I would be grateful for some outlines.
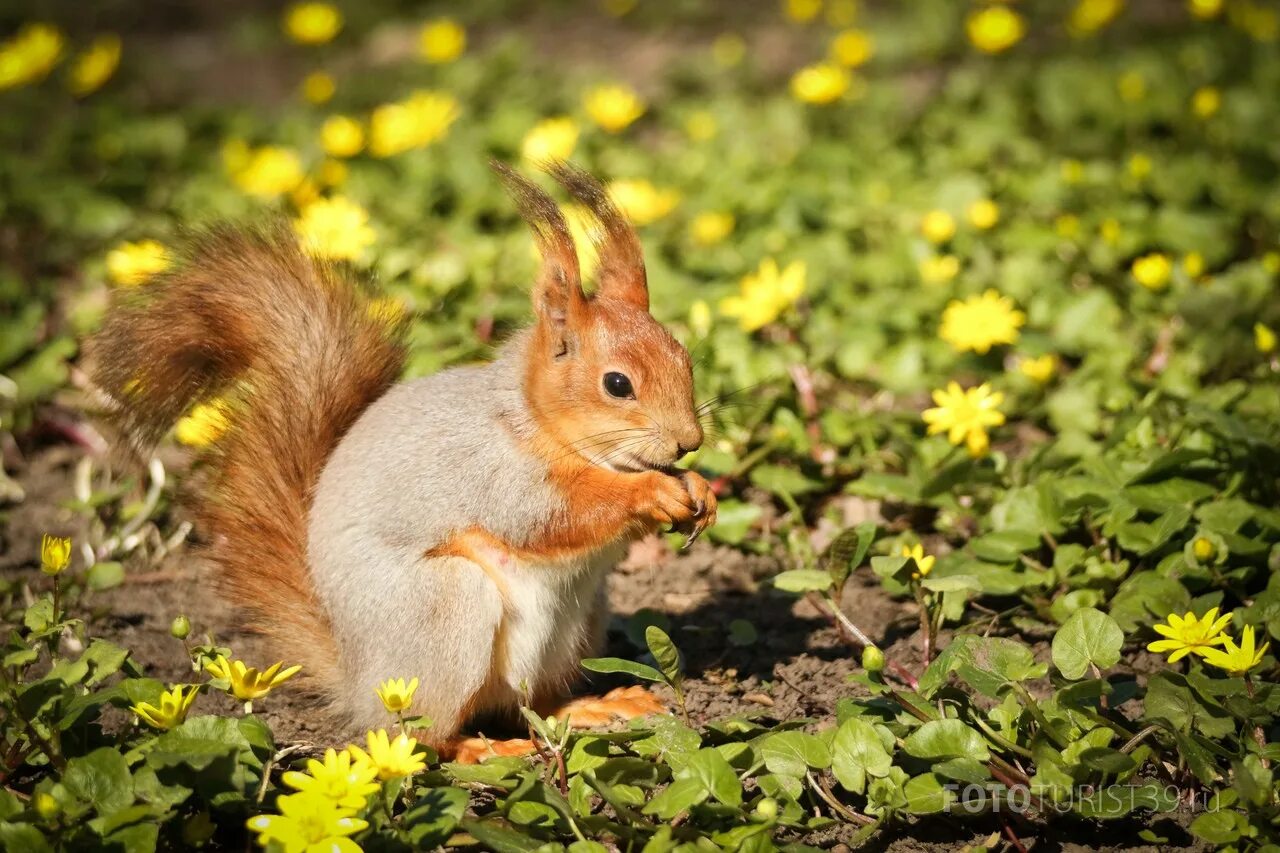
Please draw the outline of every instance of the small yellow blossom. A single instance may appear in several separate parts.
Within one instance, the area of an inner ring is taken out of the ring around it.
[[[329,748],[324,752],[323,761],[309,758],[306,764],[307,772],[287,771],[282,775],[282,782],[294,790],[319,794],[339,806],[358,811],[364,807],[368,796],[381,789],[377,781],[378,769],[366,762],[356,761],[349,749],[337,750]]]
[[[1055,218],[1054,224],[1055,232],[1060,236],[1066,239],[1071,239],[1078,235],[1079,231],[1079,219],[1075,214],[1061,214]]]
[[[624,84],[605,84],[592,89],[584,96],[584,106],[588,115],[596,124],[609,133],[618,133],[627,128],[644,114],[646,106],[634,90]]]
[[[693,141],[704,142],[714,138],[718,132],[718,123],[715,117],[709,110],[696,110],[689,115],[685,122],[685,131]]]
[[[187,415],[179,419],[174,429],[175,438],[181,443],[193,447],[204,447],[215,441],[225,433],[230,424],[226,402],[219,398],[207,402],[196,404]]]
[[[66,569],[70,561],[72,544],[70,537],[55,537],[48,534],[43,534],[41,542],[41,570],[45,575],[54,576],[59,574]]]
[[[767,258],[761,262],[757,271],[746,276],[740,281],[740,294],[722,299],[719,308],[723,315],[736,318],[744,331],[751,332],[757,330],[774,321],[787,308],[794,304],[803,294],[805,288],[806,266],[803,261],[794,261],[781,271],[774,258]]]
[[[376,240],[376,232],[369,224],[367,211],[360,205],[344,196],[337,195],[330,198],[318,200],[306,206],[294,224],[303,245],[310,253],[318,257],[345,260],[356,260]]]
[[[830,63],[818,63],[801,69],[794,74],[790,82],[791,92],[796,99],[805,103],[816,105],[825,105],[837,101],[849,90],[852,78],[846,69],[838,65]]]
[[[1165,254],[1156,252],[1142,256],[1134,260],[1131,267],[1131,273],[1136,281],[1143,286],[1152,290],[1159,290],[1167,286],[1172,270],[1172,265],[1169,259]]]
[[[838,33],[832,41],[829,52],[831,57],[840,65],[850,68],[857,68],[868,62],[874,54],[875,46],[872,37],[865,31],[858,29],[847,29]]]
[[[330,157],[347,158],[356,155],[364,148],[364,128],[360,121],[346,115],[334,115],[327,118],[321,127],[320,136],[323,149]]]
[[[1280,252],[1271,251],[1265,253],[1261,259],[1261,265],[1263,270],[1272,275],[1280,274]]]
[[[1215,554],[1216,549],[1212,541],[1206,537],[1200,536],[1195,539],[1192,544],[1192,551],[1197,560],[1203,562],[1212,559]]]
[[[1109,217],[1100,224],[1100,235],[1105,242],[1111,245],[1115,245],[1119,240],[1121,235],[1122,229],[1119,221],[1112,217]]]
[[[1019,372],[1039,384],[1047,384],[1055,374],[1057,367],[1057,358],[1052,353],[1033,358],[1023,358],[1018,363]]]
[[[366,737],[368,753],[353,744],[349,748],[355,760],[372,765],[377,768],[379,778],[385,781],[411,775],[425,769],[425,763],[420,755],[414,753],[416,742],[403,733],[392,739],[388,736],[387,730],[368,731]]]
[[[465,50],[467,42],[466,31],[458,22],[450,18],[440,18],[426,24],[421,31],[419,41],[419,53],[424,61],[434,64],[445,64],[456,60]]]
[[[924,410],[922,418],[928,426],[927,433],[931,435],[946,433],[949,442],[954,445],[965,444],[971,456],[978,459],[986,455],[989,447],[988,428],[1003,425],[1006,416],[998,409],[1003,400],[1002,392],[992,392],[989,385],[985,384],[965,390],[957,382],[951,381],[946,388],[933,391],[932,397],[937,407]]]
[[[344,161],[333,159],[327,159],[321,163],[318,171],[317,178],[322,185],[328,187],[336,187],[342,185],[346,180],[349,174],[349,169]]]
[[[167,731],[185,721],[191,706],[199,692],[199,685],[178,685],[162,693],[158,705],[142,702],[129,706],[131,710],[144,722],[154,728]]]
[[[923,545],[917,544],[912,547],[902,546],[902,555],[914,561],[917,567],[917,571],[913,572],[912,577],[918,579],[929,576],[937,557],[930,555],[925,555]]]
[[[1232,614],[1227,614],[1219,617],[1219,608],[1215,607],[1207,611],[1203,618],[1197,618],[1194,613],[1189,611],[1182,617],[1171,613],[1164,624],[1153,625],[1153,629],[1165,639],[1154,641],[1147,646],[1148,650],[1157,653],[1171,652],[1167,662],[1173,663],[1192,653],[1203,655],[1213,646],[1220,645],[1226,640],[1222,630],[1231,622]]]
[[[38,815],[45,821],[51,821],[58,815],[61,810],[61,805],[53,795],[45,791],[40,791],[32,798],[32,802]]]
[[[1080,37],[1095,33],[1108,25],[1117,17],[1124,7],[1124,0],[1078,0],[1067,20],[1067,29],[1074,36]]]
[[[262,814],[249,818],[245,825],[258,835],[257,841],[260,846],[284,853],[358,853],[363,849],[348,837],[368,828],[367,821],[350,815],[351,810],[313,790],[279,797],[275,802],[280,814]]]
[[[381,683],[376,692],[387,711],[393,713],[401,713],[409,709],[413,696],[419,685],[418,677],[414,677],[406,684],[405,679],[389,679]]]
[[[1243,676],[1260,664],[1270,645],[1269,641],[1264,643],[1259,647],[1255,647],[1255,628],[1251,625],[1246,625],[1242,630],[1242,635],[1239,645],[1229,636],[1222,637],[1222,648],[1207,648],[1200,652],[1205,662],[1234,676]]]
[[[1013,301],[993,289],[989,289],[980,296],[973,296],[963,301],[953,300],[944,309],[941,320],[939,336],[960,352],[970,351],[985,355],[993,346],[1016,343],[1019,335],[1018,329],[1025,323],[1025,314],[1015,309]]]
[[[1193,251],[1186,254],[1182,260],[1182,267],[1187,276],[1193,279],[1197,278],[1203,274],[1205,269],[1205,262],[1202,254],[1197,251]]]
[[[266,145],[244,151],[242,161],[238,153],[229,158],[229,162],[237,162],[238,168],[230,168],[230,176],[234,184],[246,194],[263,198],[273,198],[290,192],[303,182],[305,175],[300,158],[294,149],[282,146]]]
[[[1124,101],[1132,103],[1142,100],[1146,94],[1146,80],[1139,71],[1128,71],[1119,78],[1117,85],[1118,92]]]
[[[998,205],[992,200],[984,198],[977,200],[970,204],[967,210],[967,215],[970,223],[976,228],[983,230],[987,230],[993,227],[998,223],[1000,213]]]
[[[105,34],[94,39],[87,49],[76,57],[69,71],[68,87],[72,94],[82,97],[98,90],[110,79],[118,67],[122,48],[121,38],[114,34]]]
[[[169,268],[170,260],[168,251],[164,245],[155,240],[148,239],[140,241],[120,243],[107,253],[106,260],[106,270],[111,281],[117,285],[127,287],[137,285]]]
[[[746,53],[746,44],[743,38],[735,33],[725,33],[716,37],[712,44],[712,58],[719,65],[726,68],[735,67],[741,63]]]
[[[248,666],[241,660],[229,661],[224,655],[218,655],[215,661],[207,664],[205,670],[216,679],[229,681],[229,691],[239,700],[249,702],[266,695],[273,689],[291,678],[301,670],[300,666],[292,666],[282,670],[283,662],[277,662],[263,671]]]
[[[969,15],[966,21],[966,31],[971,42],[978,50],[988,54],[997,54],[1005,51],[1021,40],[1025,31],[1025,25],[1021,16],[1013,10],[999,5],[987,7]]]
[[[322,71],[315,71],[307,75],[303,80],[301,87],[302,96],[307,102],[318,105],[324,104],[331,100],[336,91],[336,82],[330,74]]]
[[[1190,12],[1193,16],[1202,20],[1210,19],[1220,14],[1224,4],[1224,0],[1187,0],[1186,4]]]
[[[580,134],[579,124],[572,118],[565,116],[542,119],[526,133],[521,144],[521,155],[525,162],[534,165],[549,161],[566,160],[574,153]]]
[[[343,16],[336,6],[325,2],[302,2],[290,5],[284,12],[283,27],[286,34],[295,42],[306,45],[318,45],[330,42],[341,31],[343,24]]]
[[[290,200],[295,208],[302,210],[319,200],[321,196],[320,188],[316,181],[309,177],[304,177],[303,181],[290,192]]]
[[[1141,180],[1149,176],[1153,168],[1153,162],[1149,155],[1139,152],[1130,156],[1127,165],[1127,170],[1130,176],[1136,180]]]
[[[621,179],[610,183],[608,189],[610,195],[619,209],[637,226],[644,226],[667,216],[679,202],[681,196],[677,191],[667,188],[659,189],[645,179]]]
[[[705,300],[695,300],[690,309],[689,318],[689,326],[697,338],[705,338],[710,332],[713,318],[710,306]]]
[[[785,17],[794,23],[806,23],[815,19],[822,10],[822,0],[781,0],[782,11]]]
[[[1272,352],[1276,349],[1277,339],[1276,333],[1268,326],[1258,321],[1253,327],[1255,346],[1260,353],[1267,354]]]
[[[406,100],[382,105],[376,108],[371,115],[369,131],[369,151],[374,157],[386,158],[412,149],[425,147],[443,138],[459,114],[458,101],[451,95],[441,92],[422,90],[410,95]]]
[[[1060,165],[1060,177],[1064,183],[1073,185],[1078,184],[1083,181],[1085,174],[1085,169],[1083,163],[1075,159],[1065,159]]]
[[[696,215],[690,224],[689,231],[691,237],[695,243],[701,246],[710,246],[718,244],[727,238],[733,231],[735,227],[735,218],[732,213],[725,211],[705,211]]]
[[[1221,104],[1221,93],[1215,86],[1204,86],[1197,89],[1191,99],[1191,110],[1199,119],[1209,119],[1219,111]]]
[[[48,23],[28,23],[11,38],[0,46],[0,90],[36,83],[45,78],[56,64],[64,49],[65,39],[61,31]]]
[[[960,262],[958,256],[951,254],[927,256],[919,262],[919,270],[922,281],[926,284],[943,284],[955,278],[960,269]]]
[[[935,244],[945,243],[953,237],[956,231],[956,223],[954,217],[947,211],[937,209],[927,212],[922,218],[920,224],[920,230],[927,240]]]

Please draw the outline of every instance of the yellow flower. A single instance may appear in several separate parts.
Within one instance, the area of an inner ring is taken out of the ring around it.
[[[307,75],[302,82],[301,91],[304,99],[310,103],[318,105],[326,103],[331,100],[336,90],[336,83],[331,75],[322,71],[316,71]]]
[[[1259,322],[1254,325],[1253,329],[1254,333],[1255,346],[1260,353],[1266,354],[1275,350],[1277,343],[1277,337],[1275,332],[1268,326]]]
[[[783,15],[795,23],[806,23],[817,17],[822,7],[822,0],[781,0]]]
[[[279,797],[276,802],[280,814],[257,815],[248,819],[245,826],[258,834],[257,844],[282,853],[359,853],[363,849],[348,837],[367,828],[367,821],[351,816],[351,810],[316,792],[306,791]]]
[[[96,38],[87,49],[77,56],[69,72],[68,88],[76,96],[85,96],[101,88],[111,77],[119,65],[122,43],[118,35],[106,34]]]
[[[1109,217],[1102,222],[1100,226],[1100,234],[1103,240],[1111,245],[1115,245],[1118,241],[1121,235],[1122,230],[1119,221],[1114,218]]]
[[[954,279],[960,269],[960,262],[957,256],[949,254],[931,255],[919,261],[919,269],[922,281],[926,284],[942,284]]]
[[[1188,9],[1193,16],[1202,20],[1206,20],[1215,17],[1221,13],[1224,4],[1224,0],[1187,0],[1187,5]]]
[[[389,157],[411,149],[425,147],[443,138],[460,113],[457,101],[452,95],[442,92],[424,90],[413,93],[407,100],[382,105],[374,110],[370,119],[369,138],[369,152],[376,157]]]
[[[936,209],[928,212],[921,218],[920,227],[921,233],[931,242],[935,244],[945,243],[954,236],[956,229],[956,223],[954,217],[945,210]]]
[[[645,113],[646,106],[633,89],[623,84],[606,84],[591,89],[584,98],[584,106],[591,119],[604,130],[610,133],[617,133],[627,128]]]
[[[137,285],[169,268],[170,261],[167,249],[157,241],[148,239],[135,242],[124,242],[109,251],[106,257],[106,268],[108,276],[113,283],[125,287]]]
[[[1159,290],[1164,288],[1168,283],[1172,270],[1172,265],[1168,257],[1162,253],[1150,253],[1134,260],[1131,267],[1131,272],[1134,278],[1143,286],[1152,290]]]
[[[340,194],[330,198],[317,200],[304,208],[299,219],[295,220],[295,227],[304,246],[309,252],[318,257],[346,260],[355,260],[376,240],[376,232],[368,223],[368,212],[360,205]]]
[[[528,164],[537,164],[548,161],[566,160],[573,154],[580,134],[578,123],[568,116],[543,119],[526,133],[521,144],[521,156]]]
[[[199,685],[177,685],[170,690],[162,693],[158,706],[143,701],[129,707],[141,720],[154,728],[166,731],[185,721],[190,708],[199,692]]]
[[[856,68],[868,62],[875,52],[874,42],[870,35],[861,29],[846,29],[837,34],[830,45],[830,55],[838,64],[851,68]]]
[[[1192,544],[1192,551],[1197,560],[1204,562],[1210,560],[1214,555],[1216,550],[1212,541],[1205,537],[1201,536],[1196,538]]]
[[[1014,308],[1014,302],[993,289],[989,289],[980,296],[973,296],[964,301],[954,300],[947,305],[942,316],[939,336],[960,352],[971,350],[979,354],[985,354],[995,345],[1016,343],[1019,335],[1018,330],[1025,321],[1025,315]]]
[[[1121,98],[1127,102],[1136,102],[1142,100],[1146,93],[1146,80],[1139,71],[1128,71],[1118,79],[1117,87]]]
[[[282,670],[282,662],[277,662],[261,672],[255,668],[249,667],[241,660],[229,661],[224,655],[219,655],[215,661],[206,665],[206,671],[215,678],[229,681],[229,691],[239,700],[249,702],[266,695],[275,687],[290,679],[301,670],[300,666],[292,666]]]
[[[924,410],[922,418],[928,426],[927,433],[931,435],[947,432],[948,441],[954,445],[964,443],[972,456],[978,458],[985,455],[989,446],[987,428],[1002,425],[1005,421],[1005,415],[997,409],[1003,400],[1003,393],[992,392],[988,383],[966,390],[953,380],[946,388],[933,391],[932,396],[937,407]]]
[[[1144,153],[1139,152],[1134,154],[1129,158],[1127,166],[1128,173],[1136,180],[1141,180],[1146,177],[1151,173],[1153,167],[1153,163],[1150,157]]]
[[[735,33],[725,33],[716,37],[712,45],[712,58],[718,65],[728,68],[734,67],[741,63],[746,54],[746,44],[743,38]]]
[[[986,198],[977,200],[970,204],[967,210],[968,219],[973,226],[981,230],[987,230],[993,227],[998,223],[1000,213],[998,205],[992,200]]]
[[[1075,237],[1079,231],[1079,218],[1073,214],[1063,214],[1055,218],[1054,226],[1056,233],[1060,236],[1067,239]]]
[[[1203,255],[1197,251],[1191,251],[1183,257],[1182,264],[1183,269],[1187,276],[1194,279],[1203,274],[1205,267]]]
[[[65,40],[60,30],[50,24],[40,23],[31,23],[26,25],[14,36],[0,46],[0,90],[35,83],[45,78],[57,62],[64,48]]]
[[[1046,354],[1035,358],[1024,358],[1019,361],[1018,368],[1023,375],[1040,384],[1046,384],[1051,380],[1057,369],[1057,357],[1052,354]]]
[[[740,295],[723,298],[720,303],[720,312],[726,316],[737,318],[742,329],[748,332],[755,331],[772,322],[787,308],[794,304],[803,294],[805,288],[806,266],[803,261],[794,261],[781,272],[775,259],[768,258],[762,261],[757,271],[744,277],[740,283]]]
[[[932,570],[937,557],[930,555],[925,555],[922,545],[918,544],[912,547],[904,545],[901,552],[903,556],[912,559],[916,564],[918,570],[912,574],[912,577],[918,579],[928,576]]]
[[[1264,271],[1272,275],[1280,274],[1280,252],[1271,251],[1265,253],[1261,259],[1261,265]]]
[[[705,211],[696,215],[689,226],[690,235],[695,243],[701,246],[710,246],[720,243],[732,233],[735,227],[735,218],[732,213],[724,211]]]
[[[70,561],[72,543],[70,537],[55,537],[48,534],[43,534],[41,542],[41,569],[44,574],[51,576],[57,575],[66,569]]]
[[[187,415],[178,420],[174,431],[175,437],[180,443],[194,447],[204,447],[216,441],[230,425],[226,403],[220,399],[215,399],[208,402],[195,405]]]
[[[1008,49],[1021,40],[1026,29],[1022,17],[1016,12],[1003,6],[991,6],[971,14],[967,19],[966,25],[967,34],[972,44],[982,52],[990,54],[998,54]]]
[[[791,92],[796,99],[805,103],[817,105],[829,104],[839,99],[849,90],[852,78],[846,69],[836,64],[824,62],[805,67],[797,71],[792,77],[790,83]]]
[[[1060,165],[1060,176],[1064,183],[1071,184],[1078,184],[1084,179],[1085,173],[1084,165],[1079,160],[1073,159],[1066,159]]]
[[[236,167],[229,169],[232,181],[239,189],[247,194],[264,198],[273,198],[292,191],[302,183],[305,177],[301,161],[296,151],[287,147],[268,145],[252,149],[245,148],[242,152],[236,152],[227,159],[229,163],[235,162]]]
[[[341,158],[351,157],[359,153],[364,145],[364,130],[362,124],[356,119],[343,115],[333,115],[326,119],[321,128],[320,134],[322,147],[329,156]]]
[[[1197,618],[1194,613],[1189,611],[1182,617],[1172,613],[1167,617],[1166,624],[1153,625],[1153,629],[1165,639],[1154,641],[1147,646],[1148,650],[1157,653],[1172,652],[1167,661],[1171,664],[1192,653],[1203,655],[1213,646],[1222,644],[1226,639],[1223,630],[1233,616],[1229,614],[1219,617],[1219,608],[1215,607],[1207,611],[1203,618]]]
[[[1244,676],[1261,662],[1270,645],[1269,641],[1263,643],[1260,648],[1255,648],[1255,628],[1247,624],[1243,629],[1239,645],[1229,636],[1222,636],[1222,648],[1206,648],[1199,651],[1205,662],[1234,676]]]
[[[1208,119],[1219,111],[1221,104],[1221,92],[1214,86],[1204,86],[1196,90],[1191,101],[1191,107],[1194,114],[1201,119]]]
[[[283,21],[284,32],[295,42],[306,45],[320,45],[330,41],[342,30],[343,20],[341,12],[333,4],[322,2],[303,2],[290,5],[285,11]]]
[[[307,761],[307,772],[287,771],[282,775],[282,783],[296,790],[318,794],[342,807],[359,811],[364,807],[368,796],[379,790],[380,786],[377,780],[377,768],[365,762],[355,760],[349,749],[337,750],[328,747],[322,761],[313,758]]]
[[[414,753],[416,742],[401,732],[394,740],[390,739],[388,733],[384,730],[368,731],[366,737],[368,753],[353,744],[349,748],[354,758],[358,761],[370,764],[377,768],[379,778],[385,781],[410,775],[425,769],[425,763],[420,755]]]
[[[456,60],[465,50],[467,41],[465,29],[452,18],[441,18],[432,21],[425,25],[420,33],[419,46],[419,54],[426,62],[434,64],[444,64]]]
[[[1085,36],[1096,32],[1107,26],[1117,17],[1124,7],[1124,0],[1079,0],[1067,20],[1068,31],[1075,36]]]
[[[644,226],[667,216],[679,202],[680,194],[676,191],[668,188],[658,189],[651,182],[641,179],[621,179],[610,183],[608,189],[610,195],[620,210],[637,226]]]
[[[388,712],[399,713],[406,711],[410,706],[414,694],[419,685],[418,677],[413,677],[406,686],[404,679],[389,679],[383,682],[376,691],[379,698]]]
[[[703,142],[714,138],[718,132],[718,123],[715,117],[709,110],[698,110],[691,113],[685,121],[685,131],[693,141]]]
[[[704,300],[695,300],[690,309],[689,316],[689,325],[695,336],[699,338],[704,338],[710,333],[712,322],[712,314],[709,304]]]

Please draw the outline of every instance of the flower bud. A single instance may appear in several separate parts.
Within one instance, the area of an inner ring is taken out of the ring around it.
[[[41,792],[36,794],[33,801],[36,811],[43,820],[48,821],[57,816],[60,811],[60,806],[56,799],[48,792]]]
[[[44,573],[51,576],[57,575],[67,568],[70,562],[71,552],[71,538],[55,537],[46,534],[42,537],[41,550],[41,568]]]
[[[1197,560],[1204,562],[1212,559],[1215,553],[1214,544],[1207,538],[1202,536],[1196,538],[1193,543],[1192,548],[1194,554]]]
[[[191,624],[188,618],[184,615],[179,615],[173,619],[170,629],[171,636],[180,640],[185,639],[189,636],[191,629]]]
[[[877,646],[865,646],[862,652],[861,660],[863,668],[869,672],[878,672],[884,669],[885,663],[885,658],[883,653]]]
[[[765,820],[772,820],[776,819],[779,810],[777,800],[771,797],[765,797],[755,806],[755,814],[759,817]]]

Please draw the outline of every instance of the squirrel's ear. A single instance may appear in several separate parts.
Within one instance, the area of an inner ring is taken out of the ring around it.
[[[540,321],[562,333],[586,307],[586,298],[582,291],[577,253],[569,228],[559,207],[552,198],[530,181],[507,165],[495,160],[490,164],[501,179],[533,233],[541,259],[541,267],[533,289],[533,305]]]
[[[600,224],[595,239],[599,260],[598,275],[598,292],[602,295],[631,303],[647,311],[649,307],[647,280],[641,245],[638,236],[625,216],[612,201],[604,187],[590,174],[563,161],[556,161],[547,165],[548,172],[580,203],[586,207]]]

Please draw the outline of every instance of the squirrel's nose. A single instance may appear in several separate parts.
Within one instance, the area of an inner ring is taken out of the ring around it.
[[[700,448],[703,440],[703,434],[700,424],[680,438],[677,442],[677,447],[676,458],[681,459],[690,453]]]

